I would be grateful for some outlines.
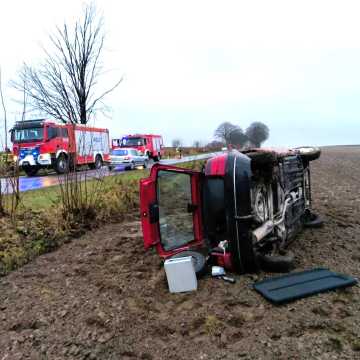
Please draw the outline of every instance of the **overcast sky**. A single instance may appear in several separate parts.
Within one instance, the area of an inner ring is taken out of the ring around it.
[[[127,133],[142,132],[163,134],[168,145],[175,137],[190,145],[195,140],[210,141],[218,124],[229,120],[245,129],[253,121],[262,121],[270,127],[270,137],[267,144],[277,146],[344,144],[360,144],[360,2],[343,0],[259,1],[254,0],[240,1],[183,0],[175,1],[97,0],[96,5],[104,18],[107,37],[103,64],[108,71],[103,84],[109,84],[124,75],[124,82],[106,100],[111,109],[111,118],[98,117],[97,125],[109,127],[112,138]],[[11,99],[17,97],[6,82],[16,78],[16,73],[24,61],[34,65],[41,60],[43,54],[40,46],[48,43],[47,35],[54,27],[79,16],[84,2],[74,0],[8,0],[0,0],[0,60],[10,123],[19,117],[20,109]]]

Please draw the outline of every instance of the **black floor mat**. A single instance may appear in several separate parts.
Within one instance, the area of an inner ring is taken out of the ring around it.
[[[273,303],[280,304],[288,302],[308,296],[318,293],[354,285],[358,282],[355,278],[341,274],[332,272],[326,269],[320,268],[267,279],[258,282],[253,285],[255,290],[257,291],[267,299]]]

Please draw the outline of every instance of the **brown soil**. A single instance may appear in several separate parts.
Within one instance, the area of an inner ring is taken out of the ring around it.
[[[198,292],[178,295],[168,293],[164,273],[159,258],[153,253],[144,253],[139,222],[135,221],[130,223],[105,226],[101,229],[69,243],[55,252],[41,256],[34,261],[0,280],[0,359],[240,359],[360,359],[360,287],[318,295],[279,307],[269,304],[251,288],[253,281],[270,275],[263,273],[256,275],[236,276],[236,285],[209,278],[200,279]],[[324,149],[321,159],[313,164],[313,189],[315,210],[327,220],[323,229],[304,231],[292,246],[296,256],[298,270],[322,266],[360,278],[360,203],[359,190],[360,168],[360,147],[336,147]]]

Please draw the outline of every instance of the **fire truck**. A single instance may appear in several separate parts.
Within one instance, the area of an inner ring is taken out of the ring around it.
[[[163,139],[161,135],[145,134],[137,134],[133,135],[127,135],[119,139],[112,139],[112,148],[117,149],[123,147],[129,148],[133,148],[137,150],[142,154],[147,156],[155,161],[159,161],[164,154],[164,150]]]
[[[59,175],[68,172],[69,168],[73,168],[77,166],[87,165],[92,169],[100,169],[104,162],[108,162],[110,158],[110,145],[108,129],[95,128],[84,125],[66,124],[60,124],[50,120],[44,119],[17,121],[11,131],[11,138],[13,145],[13,153],[20,166],[28,176],[34,176],[42,168],[53,168]]]

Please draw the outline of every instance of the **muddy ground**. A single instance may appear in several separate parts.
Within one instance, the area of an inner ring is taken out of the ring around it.
[[[257,275],[235,276],[238,282],[234,285],[210,278],[200,279],[198,292],[179,295],[169,294],[159,258],[154,253],[144,253],[139,223],[135,220],[125,224],[109,225],[63,246],[57,251],[40,257],[30,264],[0,279],[0,360],[27,359],[266,359],[360,359],[360,290],[358,286],[345,290],[318,295],[279,307],[269,304],[251,288],[252,282],[270,275],[263,273]],[[360,147],[336,147],[323,149],[322,159],[313,164],[313,191],[315,209],[327,220],[324,229],[304,231],[292,246],[297,262],[297,270],[313,268],[319,266],[360,277]]]

